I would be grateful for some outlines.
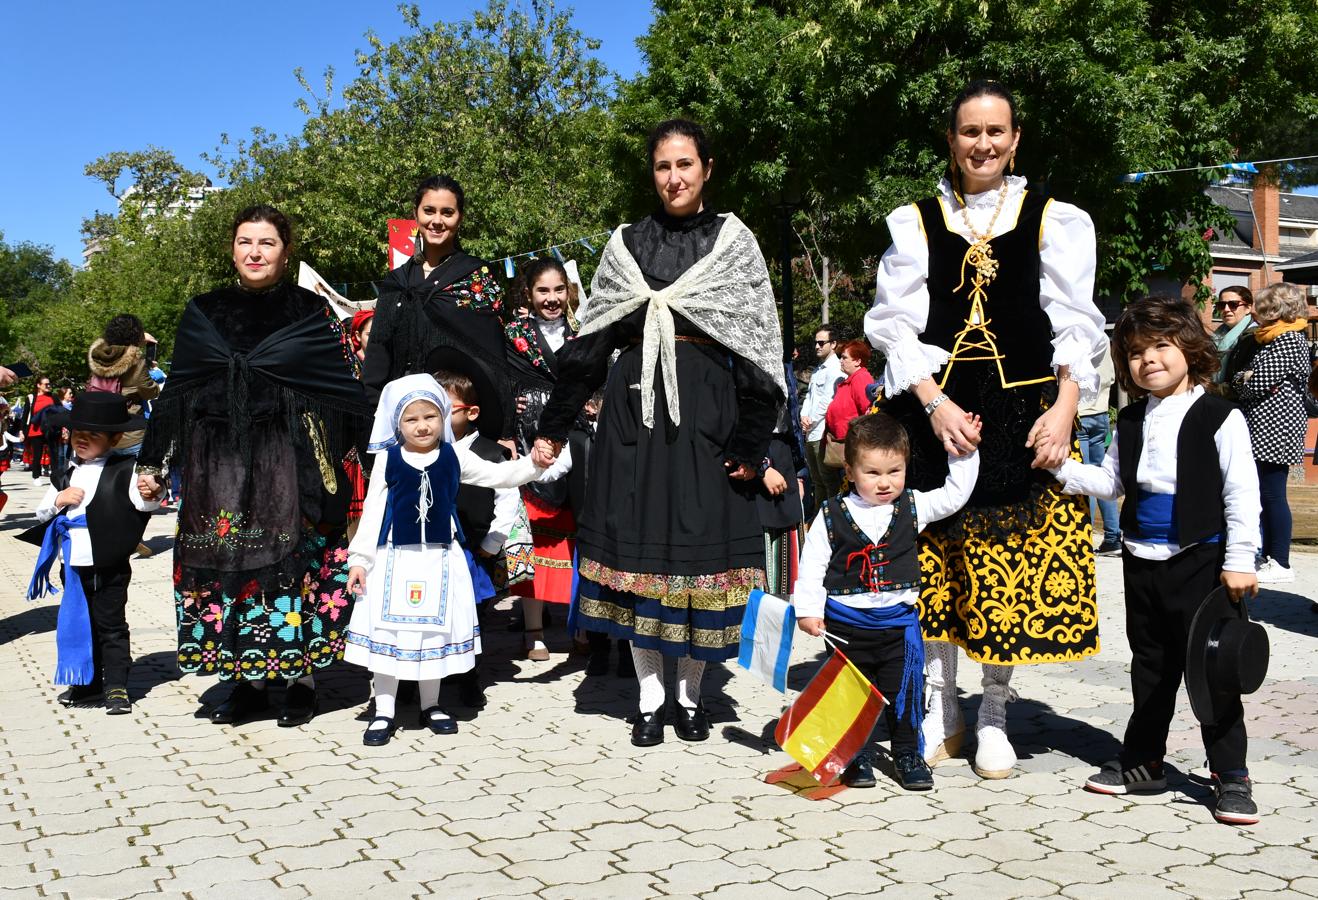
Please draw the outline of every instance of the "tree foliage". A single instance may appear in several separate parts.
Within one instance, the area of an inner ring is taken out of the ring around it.
[[[1125,297],[1139,294],[1154,274],[1193,282],[1206,274],[1211,262],[1202,234],[1227,219],[1201,192],[1212,173],[1186,173],[1122,185],[1123,173],[1290,155],[1287,135],[1313,134],[1318,123],[1318,71],[1309,62],[1318,38],[1318,7],[1306,0],[1270,0],[1249,4],[1225,0],[1149,4],[1140,0],[885,0],[733,0],[717,5],[698,0],[658,0],[656,21],[641,43],[649,64],[646,73],[625,87],[617,110],[620,153],[632,153],[646,123],[681,110],[717,130],[720,201],[763,230],[772,228],[773,205],[784,189],[801,191],[805,204],[798,217],[818,232],[820,249],[855,272],[870,271],[889,240],[882,219],[893,208],[930,193],[947,165],[945,109],[959,88],[974,77],[992,77],[1010,86],[1020,99],[1024,129],[1018,170],[1058,197],[1090,211],[1100,232],[1099,290]]]

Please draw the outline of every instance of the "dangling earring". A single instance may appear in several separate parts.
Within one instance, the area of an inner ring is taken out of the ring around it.
[[[1009,173],[1014,175],[1015,169],[1015,163],[1016,155],[1014,151],[1013,154],[1009,161]]]
[[[961,183],[961,174],[959,168],[954,161],[949,165],[950,175],[950,181],[954,194],[958,199],[962,196]]]

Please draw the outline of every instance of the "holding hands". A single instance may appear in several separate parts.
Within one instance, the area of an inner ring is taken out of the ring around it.
[[[137,484],[137,489],[142,499],[148,501],[153,500],[159,497],[163,491],[163,487],[153,475],[138,475]]]
[[[540,468],[548,468],[555,462],[562,448],[562,442],[553,440],[543,437],[536,437],[531,450],[531,455],[534,465]]]
[[[936,406],[930,416],[931,427],[946,451],[952,456],[961,457],[973,451],[982,439],[982,421],[979,415],[966,412],[954,402],[948,399]]]

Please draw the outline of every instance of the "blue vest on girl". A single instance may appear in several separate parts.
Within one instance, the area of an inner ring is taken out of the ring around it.
[[[377,546],[384,546],[391,539],[394,546],[418,545],[422,543],[422,520],[425,524],[426,543],[449,543],[456,537],[461,542],[462,534],[454,519],[461,471],[457,456],[450,443],[442,442],[436,459],[423,470],[418,470],[403,459],[401,446],[395,445],[387,451],[384,472],[388,493],[385,511]]]

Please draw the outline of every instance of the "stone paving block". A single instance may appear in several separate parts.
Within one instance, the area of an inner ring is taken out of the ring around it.
[[[789,900],[825,900],[831,895],[811,888],[803,888],[792,890],[771,882],[770,883],[740,884],[724,885],[714,890],[700,894],[701,900],[774,900],[774,898],[789,898]]]
[[[535,859],[517,862],[503,869],[508,876],[515,878],[531,877],[543,883],[569,883],[582,884],[591,883],[618,872],[613,864],[621,860],[615,853],[603,851],[577,851],[556,860]]]
[[[479,842],[501,838],[514,839],[526,838],[545,830],[544,818],[539,814],[519,813],[483,819],[459,819],[444,823],[440,826],[447,834],[455,835],[470,834]]]
[[[1014,900],[1014,898],[1055,896],[1059,891],[1058,886],[1038,877],[1022,878],[1012,878],[995,871],[971,873],[960,873],[936,882],[935,888],[951,897],[972,897],[977,900]]]
[[[847,893],[868,894],[895,883],[892,879],[880,873],[876,864],[858,860],[833,861],[824,869],[789,869],[774,876],[773,882],[789,889],[806,889],[818,891],[829,897]],[[784,864],[791,865],[790,859]]]
[[[152,848],[141,848],[122,843],[111,843],[100,847],[100,853],[66,853],[56,857],[41,858],[46,854],[34,854],[32,861],[38,871],[56,872],[59,878],[86,876],[93,877],[112,874],[128,869],[158,864],[160,855]]]
[[[1080,900],[1129,900],[1133,897],[1137,897],[1141,900],[1182,900],[1184,895],[1156,877],[1147,875],[1117,874],[1109,881],[1099,884],[1073,885],[1062,889],[1062,895]]]
[[[1241,896],[1245,880],[1213,864],[1202,865],[1172,865],[1157,877],[1177,889],[1202,900],[1232,900]],[[1268,877],[1260,887],[1281,889],[1286,886],[1285,882]],[[1248,883],[1255,883],[1255,877],[1250,877]]]
[[[236,897],[240,897],[244,900],[296,900],[313,896],[305,887],[300,885],[282,888],[270,881],[262,880],[250,880],[239,882],[226,882],[213,886],[191,890],[187,895],[193,900],[232,900]]]
[[[505,858],[496,856],[480,856],[472,848],[457,848],[449,849],[435,849],[396,859],[400,870],[396,874],[397,880],[424,883],[443,878],[454,872],[480,873],[505,870],[508,863]]]
[[[917,852],[936,848],[940,842],[927,836],[911,837],[877,827],[866,830],[851,830],[827,841],[833,852],[844,859],[879,861],[903,851]]]
[[[632,793],[629,785],[624,784],[628,792],[615,794],[612,801],[618,804],[636,807],[648,813],[684,812],[699,808],[703,809],[709,802],[697,786],[665,786],[641,793]]]
[[[102,828],[92,840],[86,835],[73,835],[59,834],[39,837],[27,843],[26,850],[36,858],[47,856],[55,860],[92,854],[99,854],[109,847],[132,848],[136,846],[141,847],[137,855],[154,855],[152,848],[143,844],[143,828],[121,827]]]
[[[667,893],[694,894],[713,890],[722,885],[750,882],[768,881],[775,873],[761,866],[739,867],[721,859],[705,860],[691,860],[677,863],[658,872],[661,879],[660,888]]]
[[[713,845],[695,846],[680,840],[675,841],[649,842],[634,845],[616,852],[620,860],[615,867],[625,872],[654,872],[661,868],[680,863],[716,860],[727,856],[722,848]]]
[[[635,807],[621,806],[611,802],[595,802],[568,805],[549,811],[548,823],[550,827],[575,831],[586,829],[607,822],[624,822],[635,821],[646,817],[645,811]]]
[[[273,876],[274,882],[282,887],[303,886],[312,897],[346,897],[369,896],[389,882],[389,875],[401,871],[397,862],[384,860],[359,860],[340,865],[335,861],[327,860],[323,866],[292,871]]]
[[[1236,872],[1260,873],[1287,880],[1313,875],[1317,862],[1313,855],[1295,847],[1264,847],[1250,855],[1229,855],[1217,857],[1214,861],[1215,865]]]
[[[70,898],[130,897],[143,893],[155,893],[159,891],[155,880],[166,874],[163,870],[146,866],[138,866],[107,874],[80,874],[51,881],[43,887],[46,896],[57,896],[61,893]]]
[[[1136,843],[1124,842],[1115,842],[1106,844],[1095,851],[1096,855],[1123,869],[1145,874],[1160,874],[1172,865],[1185,866],[1199,866],[1211,863],[1210,857],[1193,849],[1184,848],[1172,853],[1157,845],[1142,840]]]
[[[333,860],[335,865],[366,858],[365,851],[371,847],[366,840],[359,839],[336,839],[313,845],[297,845],[277,846],[254,853],[253,857],[256,862],[277,865],[288,871],[310,868],[324,864],[329,860]]]
[[[642,843],[651,842],[658,843],[677,839],[683,837],[683,831],[673,826],[658,827],[642,820],[622,823],[612,822],[600,824],[577,832],[577,845],[584,850],[594,850],[615,851]]]
[[[370,846],[362,852],[365,857],[377,859],[401,859],[425,852],[475,847],[477,841],[471,834],[450,835],[437,827],[423,830],[408,830],[396,831],[369,841]]]
[[[884,872],[891,879],[898,882],[925,883],[929,881],[931,872],[951,874],[967,872],[983,872],[995,868],[994,862],[974,854],[956,855],[940,849],[904,850],[892,854],[881,861]]]
[[[658,877],[650,874],[630,873],[611,875],[589,884],[572,884],[552,886],[541,891],[539,895],[549,900],[614,900],[618,898],[649,897],[657,895],[658,891],[654,885],[659,881]]]
[[[569,831],[536,831],[525,837],[483,840],[473,844],[474,851],[482,856],[501,855],[507,859],[515,861],[530,860],[564,860],[580,852],[577,843],[580,839],[576,833]]]
[[[729,802],[711,802],[699,807],[695,815],[689,809],[667,810],[644,816],[645,820],[660,827],[670,825],[683,829],[689,829],[697,825],[713,829],[730,827],[747,820],[736,804]]]
[[[1107,843],[1119,843],[1132,844],[1143,840],[1143,834],[1131,828],[1116,823],[1122,821],[1121,817],[1108,816],[1106,823],[1100,823],[1096,817],[1077,822],[1054,823],[1040,828],[1039,832],[1051,847],[1057,850],[1091,852]]]
[[[1108,882],[1117,872],[1110,865],[1085,852],[1063,851],[1050,854],[1043,866],[1033,861],[1010,860],[995,866],[996,871],[1014,878],[1044,877],[1049,881],[1063,886],[1072,885],[1093,885]]]
[[[727,860],[737,865],[760,865],[780,874],[810,872],[820,870],[827,866],[840,862],[839,858],[831,852],[825,842],[814,840],[794,840],[770,849],[749,849],[732,852],[725,856]],[[780,879],[774,878],[779,883],[783,883]]]
[[[1187,849],[1208,854],[1215,857],[1229,854],[1252,853],[1258,846],[1249,836],[1248,830],[1227,827],[1211,820],[1187,825],[1184,830],[1171,832],[1154,832],[1146,835],[1143,839],[1150,843],[1172,850]]]
[[[482,898],[504,896],[526,896],[536,893],[544,887],[539,881],[531,878],[515,879],[500,871],[476,872],[467,872],[459,871],[438,880],[426,883],[426,887],[437,894],[452,897],[477,897]]]
[[[275,863],[259,863],[248,857],[226,857],[221,862],[203,857],[193,861],[174,865],[168,872],[157,875],[161,890],[185,892],[189,895],[214,888],[223,889],[229,884],[256,881],[275,885],[274,880],[287,870]],[[335,861],[327,860],[322,865],[333,866]]]
[[[220,835],[218,836],[192,837],[167,844],[160,848],[157,855],[150,861],[152,865],[178,867],[187,865],[199,859],[253,858],[266,848],[259,840],[242,840],[236,835]]]
[[[948,813],[932,818],[913,821],[896,821],[887,827],[890,832],[903,835],[931,837],[942,841],[953,837],[971,840],[982,838],[994,832],[997,829],[982,817],[966,813]],[[879,815],[885,814],[886,810],[880,810]]]
[[[30,864],[0,864],[0,885],[15,889],[27,887],[35,887],[45,883],[51,879],[51,872],[38,872]]]
[[[1018,859],[1023,860],[1041,860],[1054,851],[1042,842],[1038,836],[1022,830],[995,830],[985,836],[964,840],[959,839],[947,841],[941,845],[940,849],[954,855],[977,854],[992,860]],[[959,834],[955,830],[949,834]]]

